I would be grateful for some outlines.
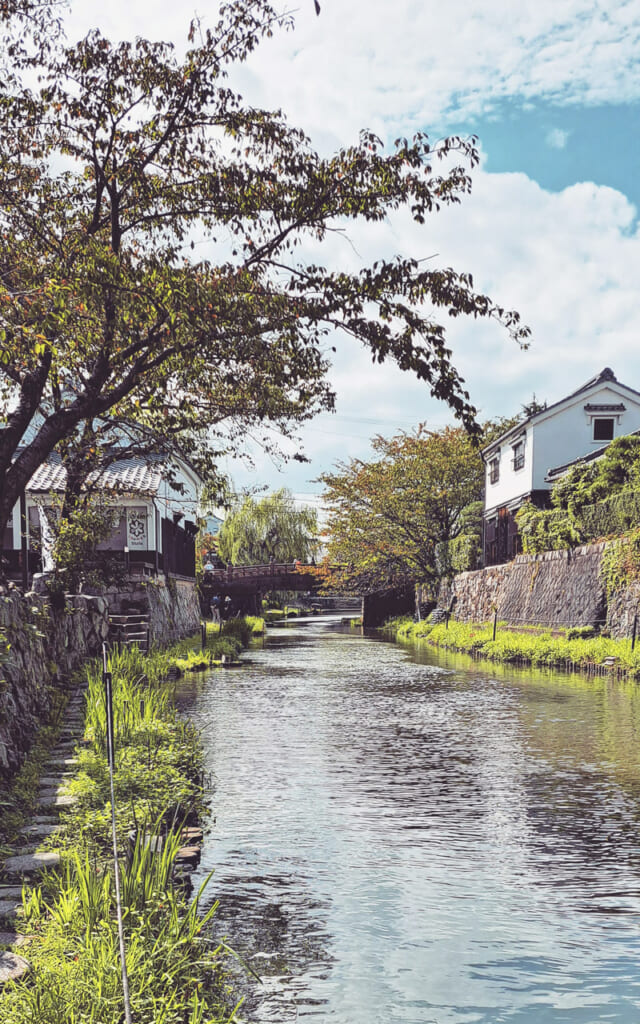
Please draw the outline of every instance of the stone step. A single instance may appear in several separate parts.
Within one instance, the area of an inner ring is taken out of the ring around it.
[[[0,918],[7,918],[12,919],[16,917],[22,908],[22,902],[20,901],[0,899]]]
[[[37,839],[42,839],[54,834],[60,830],[60,824],[55,824],[34,823],[24,827],[20,831],[20,835],[26,838]]]
[[[21,900],[22,894],[22,885],[0,885],[0,899],[5,900]]]
[[[2,951],[0,954],[0,985],[3,985],[10,981],[16,981],[24,976],[30,969],[30,965],[27,960],[20,956],[9,951]]]
[[[30,938],[26,935],[20,933],[5,931],[0,931],[0,946],[13,946],[17,948],[28,944]]]
[[[47,761],[47,768],[58,768],[62,769],[76,767],[79,763],[79,759],[76,757],[57,757]]]
[[[40,790],[38,796],[38,800],[41,806],[43,802],[53,797],[62,796],[65,792],[65,787],[61,786],[50,787],[46,787]]]
[[[176,856],[176,866],[181,869],[185,866],[190,866],[194,868],[199,864],[201,856],[201,847],[192,845],[180,848]]]
[[[26,854],[21,854],[7,858],[4,862],[4,871],[10,875],[30,876],[55,867],[59,865],[60,861],[60,854],[55,851],[45,851]]]
[[[43,808],[52,807],[59,808],[72,806],[77,803],[77,797],[69,794],[60,794],[56,792],[50,795],[41,795],[39,799],[39,806]]]
[[[42,777],[39,781],[39,789],[45,789],[53,787],[62,787],[73,778],[73,774],[69,772],[53,776],[51,775]]]
[[[57,815],[43,814],[41,815],[36,815],[32,818],[32,822],[38,824],[55,824],[59,822],[59,819]]]
[[[196,845],[203,842],[203,830],[198,827],[184,827],[180,833],[181,840],[185,846]]]

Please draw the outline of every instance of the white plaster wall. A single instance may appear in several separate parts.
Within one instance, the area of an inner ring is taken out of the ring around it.
[[[532,428],[528,425],[524,439],[525,459],[523,468],[517,471],[513,469],[513,444],[521,439],[522,431],[518,432],[505,443],[501,445],[499,453],[492,454],[486,467],[486,475],[485,508],[489,509],[503,505],[521,495],[529,492],[532,488],[532,469],[533,465],[532,454]],[[490,463],[494,457],[498,457],[500,461],[500,470],[499,479],[495,484],[490,483]]]
[[[549,489],[550,485],[544,479],[550,469],[560,466],[603,447],[606,442],[593,440],[592,413],[585,412],[584,405],[589,404],[625,404],[626,410],[621,413],[602,413],[597,415],[614,417],[614,437],[624,436],[640,428],[640,398],[634,397],[628,391],[607,385],[579,396],[574,404],[568,407],[550,411],[548,416],[543,415],[534,425],[533,489]]]
[[[640,397],[621,385],[610,382],[581,393],[573,400],[540,414],[526,428],[524,468],[515,472],[512,467],[513,445],[520,435],[517,431],[501,444],[499,455],[500,461],[500,478],[494,485],[489,482],[491,456],[487,456],[486,476],[485,509],[490,509],[507,504],[532,490],[550,490],[550,484],[544,479],[550,469],[570,462],[603,447],[606,442],[593,440],[593,417],[598,416],[610,416],[614,418],[614,437],[624,436],[640,428]],[[603,405],[624,403],[625,412],[587,412],[584,407],[588,404]]]
[[[176,470],[176,484],[182,484],[183,489],[182,494],[177,486],[165,480],[161,482],[156,499],[161,517],[172,518],[175,513],[181,513],[184,518],[179,521],[182,526],[185,520],[196,521],[197,517],[199,498],[200,482],[197,476],[188,466],[181,462],[175,464]]]

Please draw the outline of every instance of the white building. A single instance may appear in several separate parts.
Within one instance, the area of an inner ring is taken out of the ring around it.
[[[115,528],[111,537],[99,544],[97,549],[126,560],[131,568],[143,572],[167,572],[191,577],[195,575],[195,541],[198,505],[202,482],[194,469],[185,461],[174,456],[148,455],[118,461],[99,471],[92,481],[108,498],[114,509]],[[66,471],[59,456],[54,452],[32,477],[21,501],[16,504],[4,535],[3,557],[8,561],[10,573],[19,576],[50,566],[41,564],[47,559],[47,510],[52,504],[52,495],[63,492],[66,484]]]
[[[615,438],[640,429],[640,392],[620,383],[610,368],[605,368],[596,376],[566,397],[549,406],[538,408],[483,449],[482,454],[486,466],[484,516],[484,565],[503,562],[515,556],[521,550],[514,517],[519,508],[528,500],[540,508],[548,506],[552,482],[547,478],[552,468],[563,466],[583,457],[589,457]]]

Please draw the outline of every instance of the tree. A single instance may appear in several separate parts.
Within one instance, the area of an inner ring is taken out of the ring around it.
[[[259,500],[248,495],[238,507],[227,516],[218,535],[218,553],[223,560],[237,564],[259,565],[271,562],[290,563],[296,560],[306,563],[318,553],[318,524],[316,510],[297,507],[290,491],[283,488]]]
[[[220,20],[212,31],[191,23],[189,51],[180,59],[169,45],[141,39],[113,45],[97,31],[65,49],[56,36],[18,54],[13,73],[0,83],[0,382],[0,524],[4,522],[37,466],[82,424],[107,415],[129,421],[141,419],[150,431],[180,433],[205,425],[236,448],[249,430],[270,424],[283,432],[334,402],[326,377],[326,335],[337,329],[362,340],[376,362],[391,359],[416,375],[473,430],[475,412],[452,360],[437,313],[497,318],[519,342],[529,334],[517,317],[473,289],[472,276],[449,269],[428,269],[419,261],[403,258],[379,261],[357,273],[330,270],[302,258],[300,245],[311,240],[317,245],[353,220],[379,221],[396,208],[406,208],[419,224],[443,205],[459,202],[471,187],[468,169],[478,162],[474,139],[447,138],[432,146],[426,134],[399,140],[387,156],[378,137],[364,131],[356,144],[322,159],[302,132],[288,126],[282,114],[247,107],[227,84],[227,75],[267,34],[291,24],[264,0],[232,0],[220,7]],[[0,16],[11,28],[13,15],[47,11],[47,5],[16,0],[0,6]],[[195,259],[195,243],[207,243],[210,257]],[[446,170],[440,175],[434,166],[444,158]],[[464,164],[450,167],[456,153]]]
[[[475,567],[474,556],[480,545],[481,500],[483,491],[484,469],[477,445],[464,429],[448,427],[436,433],[420,428],[413,433],[401,433],[388,440],[378,435],[373,441],[373,448],[379,457],[371,462],[353,459],[320,478],[326,487],[325,498],[331,509],[328,526],[328,561],[343,567],[334,585],[361,592],[395,587],[410,582],[434,584],[444,575],[456,570]]]

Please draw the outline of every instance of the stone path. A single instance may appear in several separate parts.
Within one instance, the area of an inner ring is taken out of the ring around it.
[[[73,776],[73,769],[79,764],[75,754],[76,747],[83,742],[84,720],[84,701],[81,690],[77,690],[67,706],[64,726],[46,764],[45,771],[39,782],[37,814],[19,831],[20,839],[26,844],[0,865],[0,871],[6,882],[0,882],[0,930],[0,947],[20,947],[29,941],[28,937],[11,930],[22,909],[22,885],[35,881],[41,872],[57,866],[60,862],[60,853],[54,850],[38,850],[43,839],[54,836],[59,829],[59,810],[74,805],[77,799],[66,791],[67,784]],[[10,950],[0,948],[0,987],[9,980],[21,978],[30,969],[27,960]]]

